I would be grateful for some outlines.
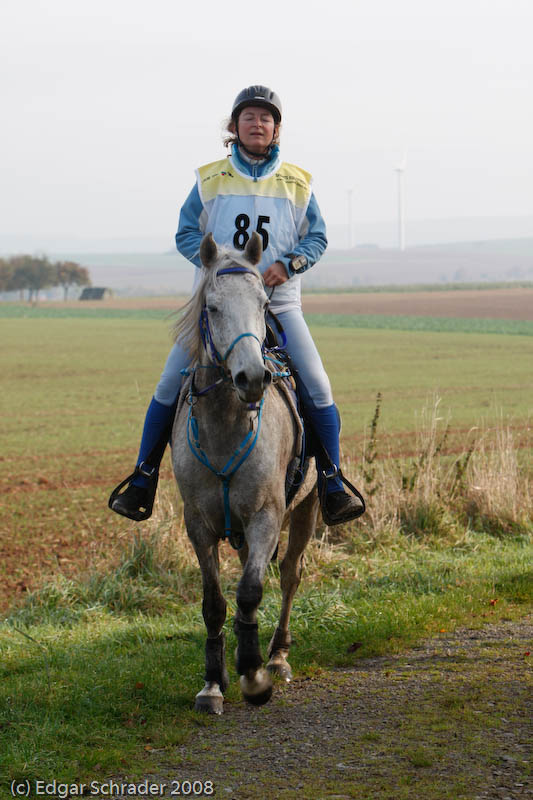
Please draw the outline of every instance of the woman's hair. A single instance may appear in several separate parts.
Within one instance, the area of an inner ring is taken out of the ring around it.
[[[234,122],[231,116],[222,121],[222,139],[224,147],[228,147],[238,142],[236,131],[231,129],[234,127]],[[281,123],[277,127],[277,131],[272,144],[279,145],[280,141]]]

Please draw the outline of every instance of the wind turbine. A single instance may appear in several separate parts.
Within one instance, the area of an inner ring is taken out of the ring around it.
[[[397,183],[398,189],[398,244],[400,251],[405,251],[405,214],[404,191],[404,175],[406,167],[407,153],[406,151],[402,161],[395,169],[398,179]]]

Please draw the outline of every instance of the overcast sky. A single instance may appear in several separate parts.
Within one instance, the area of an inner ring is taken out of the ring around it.
[[[368,222],[393,219],[396,212],[396,167],[407,149],[406,189],[408,218],[533,215],[533,3],[529,0],[337,0],[297,2],[273,0],[263,4],[165,0],[2,0],[0,14],[0,91],[2,114],[0,129],[0,234],[160,237],[171,242],[181,205],[193,183],[195,166],[224,156],[219,130],[239,89],[254,82],[268,84],[278,92],[284,105],[283,156],[313,172],[317,198],[328,223],[346,223],[348,188],[353,187],[355,221]]]

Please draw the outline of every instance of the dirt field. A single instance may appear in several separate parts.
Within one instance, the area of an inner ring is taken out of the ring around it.
[[[367,314],[431,316],[438,317],[465,317],[533,320],[533,289],[519,288],[503,289],[405,292],[317,294],[303,294],[303,310],[310,313]],[[77,301],[46,303],[47,307],[104,308],[177,310],[187,298],[177,297],[116,298],[103,301],[89,301],[81,303]]]
[[[399,292],[364,294],[352,293],[325,295],[304,295],[304,310],[309,313],[368,314],[405,315],[443,317],[452,317],[533,320],[533,289],[512,289],[444,291],[403,293]]]

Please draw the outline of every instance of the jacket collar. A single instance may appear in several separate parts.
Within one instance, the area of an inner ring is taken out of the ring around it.
[[[280,149],[278,145],[273,145],[270,154],[267,158],[261,159],[256,161],[249,158],[240,151],[237,144],[232,144],[232,159],[239,171],[254,177],[261,177],[270,173],[279,165]]]

